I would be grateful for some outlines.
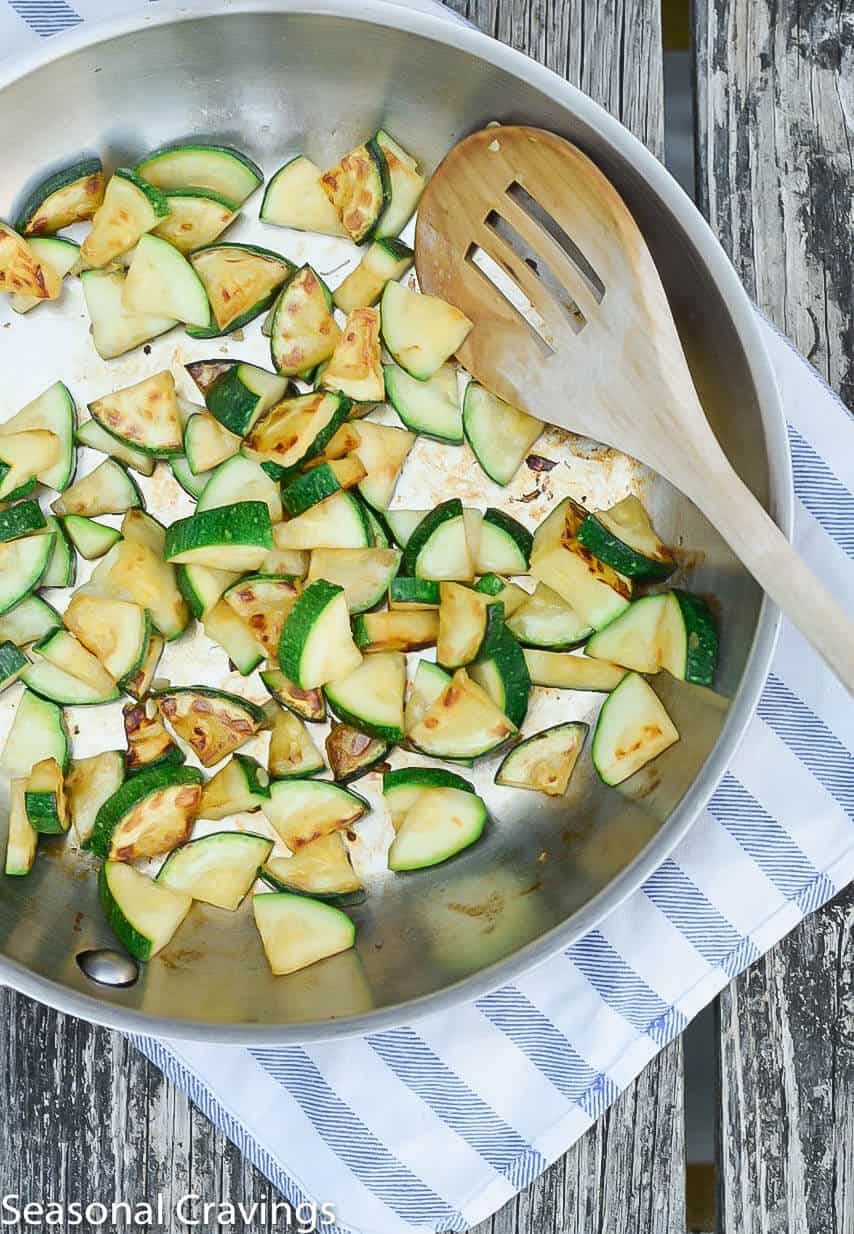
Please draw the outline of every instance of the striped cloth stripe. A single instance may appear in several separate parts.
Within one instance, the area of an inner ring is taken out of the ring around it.
[[[327,1233],[410,1234],[460,1230],[486,1218],[565,1150],[609,1106],[644,1066],[732,976],[774,942],[854,876],[854,743],[847,707],[811,651],[795,636],[786,634],[735,771],[726,773],[688,839],[609,920],[541,968],[480,998],[472,1007],[309,1052],[296,1047],[249,1050],[138,1037],[132,1041],[214,1121],[295,1207],[332,1202],[337,1223],[319,1222]],[[767,322],[763,327],[785,405],[798,501],[798,540],[806,554],[844,565],[854,554],[854,428],[838,398]],[[75,0],[0,0],[0,55],[99,15],[139,12],[150,0]],[[826,817],[789,800],[784,814],[777,787],[806,781],[815,800],[827,801]],[[775,750],[774,761],[750,760],[750,745],[765,752]],[[483,1065],[491,1046],[502,1057],[502,1067]],[[854,569],[837,583],[854,596]],[[432,0],[410,0],[413,7],[436,10]],[[453,1030],[462,1021],[468,1026],[463,1040]],[[395,1100],[408,1117],[395,1119]]]

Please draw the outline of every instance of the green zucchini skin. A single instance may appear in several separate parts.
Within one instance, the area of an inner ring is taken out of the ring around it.
[[[460,498],[453,498],[441,503],[428,513],[415,529],[406,545],[401,563],[400,576],[415,575],[418,558],[422,550],[438,527],[447,520],[463,517],[463,507]]]
[[[484,512],[483,523],[491,525],[498,529],[515,543],[526,570],[529,564],[533,541],[533,534],[517,520],[502,510],[490,507]]]
[[[476,663],[478,665],[491,662],[502,684],[504,700],[498,704],[514,725],[520,728],[527,714],[530,692],[532,683],[522,648],[505,624],[503,602],[491,603],[487,609],[486,630]]]
[[[475,789],[471,783],[462,777],[443,768],[433,767],[405,767],[386,772],[383,777],[383,794],[400,787],[442,787],[453,788],[474,793]]]
[[[297,516],[342,489],[332,469],[325,463],[313,468],[309,471],[298,475],[282,488],[282,503],[291,516]]]
[[[0,541],[5,542],[39,531],[46,527],[46,521],[37,501],[23,501],[4,510],[0,511]]]
[[[246,544],[273,550],[273,544],[269,511],[265,502],[256,501],[239,503],[235,506],[215,507],[176,521],[167,528],[164,549],[164,559],[168,561],[173,557],[191,549],[212,545]],[[236,536],[234,526],[234,510],[240,508],[240,540]]]
[[[440,602],[440,586],[438,581],[398,575],[391,582],[389,588],[389,595],[390,601],[400,604],[422,604],[426,606],[438,607]]]
[[[7,641],[0,643],[0,692],[15,682],[20,674],[30,661],[12,641]]]
[[[714,681],[719,649],[719,638],[713,615],[707,603],[701,596],[674,588],[672,593],[679,607],[686,634],[685,681],[710,687]]]
[[[652,580],[663,580],[673,573],[677,566],[676,561],[658,561],[643,555],[622,540],[597,519],[594,514],[589,514],[581,524],[576,533],[577,540],[596,557],[626,577]]]
[[[141,960],[150,959],[151,947],[150,940],[134,928],[125,916],[109,889],[107,864],[105,861],[99,869],[98,882],[99,900],[107,923],[112,931],[123,943],[132,956]]]
[[[490,572],[480,577],[474,585],[474,590],[492,596],[496,596],[503,590],[506,585],[505,580],[495,573]]]
[[[281,671],[290,681],[299,683],[302,657],[304,645],[316,621],[338,594],[344,594],[342,587],[319,578],[306,588],[296,602],[282,628],[279,646],[279,664]]]
[[[150,794],[171,786],[202,784],[204,778],[198,768],[183,766],[162,766],[158,765],[139,772],[128,779],[121,786],[98,810],[92,832],[84,846],[106,860],[109,856],[113,832],[130,810]]]

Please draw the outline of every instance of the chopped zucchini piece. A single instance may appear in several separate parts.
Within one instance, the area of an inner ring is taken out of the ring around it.
[[[33,647],[45,663],[39,662],[31,667],[40,670],[37,675],[39,682],[46,683],[49,679],[50,673],[40,671],[48,666],[58,669],[57,682],[61,681],[61,674],[65,672],[81,684],[81,702],[106,702],[117,698],[119,693],[114,679],[103,665],[99,654],[92,654],[69,630],[61,629],[52,632]],[[54,697],[55,701],[71,703],[78,700],[69,697],[64,699],[49,693],[47,697]],[[87,688],[93,697],[83,697]],[[43,687],[36,692],[45,693]],[[32,672],[24,675],[32,677]]]
[[[146,704],[137,702],[125,705],[123,709],[123,718],[127,747],[125,758],[125,767],[128,774],[133,774],[154,766],[179,766],[184,764],[185,756],[166,730],[155,707],[149,717]]]
[[[347,235],[335,209],[320,184],[321,169],[305,156],[299,155],[291,159],[274,174],[267,185],[260,211],[261,221],[302,231],[342,237]]]
[[[51,468],[60,458],[61,449],[58,437],[47,429],[32,429],[0,435],[0,501],[8,501],[29,492],[39,473]]]
[[[460,347],[472,329],[473,323],[458,309],[437,297],[420,294],[394,281],[386,285],[381,301],[382,335],[383,341],[395,362],[415,379],[426,380],[434,376],[442,366]]]
[[[366,508],[355,494],[349,491],[341,491],[311,507],[302,514],[281,525],[276,540],[277,547],[296,549],[350,549],[373,547],[373,532],[366,515]]]
[[[5,223],[0,222],[0,291],[13,295],[28,295],[38,301],[56,299],[60,294],[62,283],[61,277],[50,263],[40,258],[27,241]]]
[[[65,238],[47,237],[43,238],[33,237],[28,241],[31,252],[41,265],[51,268],[62,281],[79,262],[79,245]],[[13,293],[10,299],[10,307],[19,314],[24,314],[43,302],[42,298],[24,293]]]
[[[341,490],[353,487],[367,474],[365,468],[356,455],[348,458],[332,460],[311,468],[288,483],[282,492],[282,501],[290,516],[296,516]]]
[[[86,589],[94,593],[132,602],[150,610],[155,626],[169,642],[181,634],[190,620],[189,610],[177,586],[174,567],[162,560],[162,556],[148,545],[129,538],[126,531],[124,538],[102,558],[91,577]]]
[[[197,514],[227,506],[232,509],[250,502],[266,504],[271,523],[280,522],[283,514],[278,486],[256,462],[241,455],[235,455],[219,465],[212,473],[197,503]]]
[[[354,637],[359,648],[370,653],[393,651],[408,652],[435,645],[438,637],[439,624],[438,611],[394,611],[359,614],[353,624]]]
[[[163,370],[135,384],[105,396],[89,404],[89,410],[94,419],[110,434],[132,449],[159,456],[179,454],[183,451],[182,428],[177,406],[175,384],[171,371]]]
[[[370,505],[380,510],[385,510],[391,501],[402,467],[416,439],[414,434],[408,431],[363,420],[359,427],[360,443],[356,453],[368,473],[359,484],[359,491]]]
[[[174,891],[154,881],[123,861],[106,861],[99,872],[99,896],[106,919],[115,935],[132,956],[141,961],[149,960],[159,953],[170,941],[192,906],[192,898],[188,894]]]
[[[401,555],[399,550],[386,548],[334,549],[319,548],[312,551],[307,579],[309,583],[321,578],[343,588],[347,607],[350,613],[361,613],[376,606],[383,598],[399,567]]]
[[[338,783],[347,783],[371,771],[375,765],[386,757],[390,748],[389,743],[347,723],[334,722],[326,739],[326,754],[333,777]]]
[[[479,575],[491,572],[520,575],[528,572],[533,535],[517,520],[499,509],[487,508],[481,522],[474,568]]]
[[[265,837],[248,833],[224,832],[211,834],[194,840],[171,853],[158,873],[156,882],[174,891],[189,894],[194,899],[226,910],[235,911],[251,888],[257,876],[258,869],[269,857],[273,842]]]
[[[317,392],[281,401],[267,411],[246,436],[243,448],[249,458],[274,464],[280,473],[292,468],[321,453],[346,419],[350,408],[349,401],[339,394],[326,392]]]
[[[242,440],[223,426],[209,412],[194,413],[188,420],[184,429],[183,449],[188,463],[194,474],[210,471],[238,453]]]
[[[198,811],[202,789],[202,777],[197,768],[167,765],[149,767],[126,779],[116,792],[102,804],[96,815],[92,831],[85,846],[109,861],[132,861],[169,852],[187,840]]]
[[[507,619],[508,628],[521,644],[528,647],[548,649],[556,651],[572,647],[583,641],[593,633],[591,626],[580,618],[568,603],[547,585],[540,582],[533,593]]]
[[[28,777],[34,765],[46,758],[54,758],[64,770],[67,766],[69,758],[69,743],[60,707],[26,689],[18,703],[0,762],[10,778],[15,779]]]
[[[143,510],[134,507],[126,512],[121,524],[122,536],[129,541],[146,546],[153,552],[161,556],[164,550],[166,534],[166,527],[152,516]]]
[[[456,367],[452,362],[445,362],[428,380],[418,380],[393,363],[383,367],[387,397],[406,427],[415,432],[449,443],[460,444],[464,439]]]
[[[505,618],[514,613],[530,598],[530,594],[521,587],[496,574],[490,573],[481,577],[474,585],[475,590],[489,595],[504,605]]]
[[[335,390],[356,402],[378,403],[386,398],[380,347],[380,316],[377,308],[354,308],[348,316],[342,333],[328,362],[324,367],[320,382],[322,388]]]
[[[580,722],[569,722],[551,727],[525,739],[505,756],[495,776],[495,784],[538,791],[550,796],[564,796],[588,732],[588,725]]]
[[[268,771],[272,780],[307,777],[324,772],[326,768],[322,755],[309,734],[301,718],[289,711],[277,707],[272,729],[268,758]]]
[[[65,782],[70,818],[81,846],[85,846],[91,834],[98,811],[105,801],[116,793],[124,779],[124,758],[121,751],[107,751],[87,758],[73,761]]]
[[[493,603],[487,612],[486,631],[477,661],[469,669],[470,677],[480,685],[517,728],[521,726],[527,714],[531,680],[522,649],[504,623],[502,605]]]
[[[38,586],[48,567],[55,542],[55,533],[49,532],[45,534],[39,534],[0,544],[0,613],[6,613],[24,600]]]
[[[463,407],[463,424],[465,435],[483,471],[497,484],[506,485],[511,482],[526,455],[544,429],[541,421],[515,408],[472,380],[466,390]]]
[[[358,667],[346,676],[337,678],[326,685],[325,692],[331,709],[340,720],[384,741],[395,742],[402,740],[404,733],[404,697],[406,685],[406,659],[401,651],[386,651],[367,656]]]
[[[228,588],[238,581],[239,574],[210,567],[190,564],[178,566],[176,572],[178,586],[194,617],[200,620],[214,607]]]
[[[351,636],[348,612],[343,588],[318,579],[306,587],[285,621],[280,638],[279,657],[281,671],[303,689],[316,688],[346,676],[360,665],[362,657]]]
[[[211,190],[190,187],[173,189],[164,194],[170,213],[154,230],[153,235],[169,242],[185,256],[197,249],[212,244],[235,219],[239,211],[239,204]]]
[[[0,511],[0,542],[8,542],[40,531],[46,528],[47,524],[37,501],[31,500],[18,503]]]
[[[136,246],[123,287],[123,305],[129,312],[137,314],[162,313],[206,335],[212,320],[212,312],[205,283],[200,277],[196,266],[168,241],[153,235],[143,235]]]
[[[200,686],[174,687],[154,692],[158,707],[178,736],[187,742],[205,768],[213,765],[238,748],[259,731],[265,721],[265,714],[259,706],[231,693]]]
[[[425,516],[412,533],[406,545],[401,566],[402,574],[435,580],[470,582],[475,575],[467,538],[463,508],[459,499],[453,498],[438,505]]]
[[[326,720],[326,703],[325,696],[320,688],[305,689],[286,678],[283,673],[275,669],[267,669],[260,673],[261,679],[272,698],[307,721],[321,723]]]
[[[25,806],[27,817],[33,829],[41,834],[53,835],[66,833],[70,824],[70,820],[65,793],[63,773],[56,759],[49,757],[35,764],[26,782],[25,791]]]
[[[209,394],[217,382],[227,374],[239,366],[239,362],[235,360],[214,360],[196,361],[185,365],[185,369],[206,401]],[[286,383],[282,383],[283,390]]]
[[[76,443],[108,455],[145,476],[153,475],[156,462],[154,457],[141,451],[128,447],[103,429],[95,419],[88,419],[77,431],[75,437]]]
[[[593,763],[601,779],[608,785],[620,784],[680,739],[679,734],[663,705],[647,682],[636,673],[628,673],[607,698],[600,711],[593,737],[591,754]]]
[[[76,415],[74,401],[67,387],[58,380],[0,426],[0,435],[33,430],[46,430],[55,436],[59,443],[59,453],[56,462],[37,474],[37,479],[46,486],[60,492],[66,488],[73,476],[75,463],[74,436]]]
[[[404,726],[406,735],[420,722],[427,710],[442,693],[451,680],[451,676],[436,663],[422,659],[418,663],[411,685],[409,696],[406,703]]]
[[[348,235],[358,244],[371,238],[391,199],[391,186],[386,158],[374,138],[367,143],[355,148],[343,156],[339,163],[322,174],[320,181],[321,186],[335,209]]]
[[[52,503],[51,509],[58,516],[76,514],[91,517],[98,515],[123,512],[143,504],[141,493],[127,471],[115,459],[107,458],[86,476],[67,488],[62,495]]]
[[[164,649],[165,643],[164,638],[159,633],[152,631],[145,657],[137,671],[123,680],[123,688],[134,698],[138,700],[142,698],[147,694],[153,680],[155,672]]]
[[[598,510],[587,516],[577,532],[578,541],[599,559],[627,577],[660,579],[666,577],[676,569],[676,563],[671,554],[655,532],[646,510],[636,496],[631,495],[606,510]]]
[[[194,474],[187,461],[186,456],[180,455],[169,457],[169,466],[176,481],[185,492],[194,499],[198,500],[211,476],[211,472],[202,472],[197,475]]]
[[[453,669],[469,664],[477,657],[486,632],[487,622],[487,611],[493,602],[491,597],[454,582],[443,582],[439,585],[440,599],[437,644],[437,659],[444,668]]]
[[[177,320],[158,314],[145,314],[133,313],[124,308],[123,292],[126,276],[121,271],[103,270],[86,270],[80,274],[95,350],[102,359],[112,359],[169,331],[177,324]]]
[[[76,577],[77,560],[63,524],[52,516],[48,516],[47,527],[54,537],[53,548],[48,566],[40,580],[40,587],[72,587]]]
[[[390,580],[388,601],[390,610],[415,611],[438,608],[440,601],[440,590],[441,584],[434,580],[419,579],[408,576],[396,576]]]
[[[478,757],[495,749],[517,733],[516,727],[477,683],[471,680],[464,669],[459,668],[443,691],[427,710],[421,720],[408,734],[408,740],[416,749],[438,758],[459,758]]]
[[[119,683],[134,676],[144,664],[151,635],[151,617],[147,610],[135,604],[81,592],[74,595],[65,611],[63,619],[66,626],[89,651],[93,653],[109,674]]]
[[[263,181],[263,172],[247,155],[230,147],[198,142],[173,144],[151,152],[136,166],[137,173],[164,191],[181,188],[208,189],[233,201],[242,204]]]
[[[269,774],[254,758],[236,753],[204,786],[199,811],[199,817],[216,820],[239,813],[257,811],[269,794]]]
[[[333,294],[334,303],[344,314],[350,314],[354,309],[370,307],[377,303],[387,282],[400,279],[412,265],[414,260],[414,251],[397,239],[375,240],[366,251],[358,267],[346,277]]]
[[[271,522],[268,508],[262,501],[245,501],[201,511],[187,518],[176,521],[167,530],[164,554],[166,561],[178,564],[199,564],[239,572],[257,569],[272,546]]]
[[[100,158],[88,158],[75,162],[41,180],[28,195],[18,215],[15,228],[25,236],[48,236],[74,224],[90,219],[103,200],[105,182]]]
[[[10,803],[5,864],[5,875],[19,877],[27,875],[32,868],[36,858],[38,843],[38,833],[29,820],[25,806],[26,778],[17,778],[12,780],[10,788]]]
[[[678,679],[706,686],[712,685],[716,668],[718,651],[718,636],[713,614],[702,597],[675,589],[668,594],[660,628],[660,665]]]
[[[256,575],[243,578],[225,591],[224,598],[233,610],[248,626],[269,657],[277,657],[281,629],[299,594],[299,589],[289,577]]]
[[[554,547],[535,556],[531,564],[531,573],[560,595],[576,612],[580,619],[596,630],[603,628],[628,608],[631,595],[631,583],[592,555],[574,537],[569,536]]]
[[[207,389],[205,396],[207,408],[227,429],[239,436],[245,436],[260,417],[286,394],[288,384],[286,380],[254,365],[241,363],[226,368]]]
[[[357,794],[338,785],[325,781],[309,780],[283,780],[271,782],[269,799],[262,803],[263,812],[280,837],[293,852],[314,841],[333,832],[348,829],[368,811],[368,802]]]
[[[38,595],[29,595],[0,617],[0,641],[10,641],[20,647],[40,640],[53,630],[61,626],[62,619],[55,609]]]
[[[582,656],[560,652],[526,648],[523,654],[533,684],[548,687],[606,692],[613,690],[624,678],[626,671],[623,667],[603,660],[595,660]]]
[[[590,638],[585,647],[585,653],[596,659],[606,661],[640,673],[658,673],[661,662],[661,626],[668,603],[668,593],[646,596],[636,600],[619,616]]]
[[[241,328],[270,307],[279,290],[295,269],[286,258],[269,250],[246,244],[223,243],[209,245],[194,251],[189,260],[203,286],[214,318],[208,327],[190,329],[187,333],[196,338],[218,337]]]
[[[418,170],[417,161],[410,155],[384,130],[378,130],[375,139],[385,158],[388,169],[390,194],[388,204],[380,219],[375,231],[377,237],[397,237],[415,211],[426,182],[425,178]]]
[[[332,295],[322,278],[308,265],[304,265],[290,279],[280,294],[272,315],[270,328],[271,361],[279,374],[308,379],[315,369],[331,357],[341,336],[341,332],[333,317]]]
[[[154,186],[127,169],[119,168],[107,183],[103,199],[92,218],[92,226],[81,247],[81,256],[89,268],[102,268],[115,258],[127,252],[136,245],[143,235],[153,230],[169,213],[169,207],[162,193]]]
[[[285,858],[278,857],[270,858],[259,872],[259,876],[276,891],[293,891],[341,905],[359,903],[365,900],[363,885],[353,870],[347,850],[340,832],[333,832],[303,846],[292,856]]]
[[[299,971],[321,960],[352,948],[355,942],[355,926],[343,912],[333,905],[302,896],[285,893],[268,893],[253,896],[253,910],[256,923],[270,968],[274,976],[284,975]]]
[[[62,528],[75,548],[85,560],[95,560],[105,555],[122,537],[119,530],[82,515],[68,515],[62,519]]]
[[[224,600],[220,600],[207,610],[202,620],[205,634],[226,651],[229,660],[241,675],[248,676],[264,659],[264,648],[248,625]]]
[[[424,787],[419,789],[413,803],[396,825],[396,834],[388,853],[388,868],[397,872],[416,870],[433,866],[449,859],[471,845],[481,836],[488,818],[485,803],[474,792],[453,787]]]

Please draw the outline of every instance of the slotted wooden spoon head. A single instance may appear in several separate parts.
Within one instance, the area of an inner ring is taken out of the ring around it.
[[[422,291],[442,297],[463,310],[476,324],[458,355],[462,364],[485,386],[533,415],[621,449],[673,478],[668,452],[657,439],[671,436],[675,420],[691,417],[701,432],[709,433],[680,344],[664,290],[645,241],[621,197],[597,167],[576,147],[552,133],[528,127],[492,127],[467,137],[449,153],[432,178],[419,204],[416,238],[416,266]],[[528,300],[540,321],[534,329],[513,301]],[[495,263],[490,274],[483,272],[481,252]],[[507,297],[491,279],[507,284]]]

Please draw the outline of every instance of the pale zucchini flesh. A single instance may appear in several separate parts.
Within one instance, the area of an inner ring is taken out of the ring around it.
[[[512,406],[475,382],[471,382],[466,390],[463,409],[463,425],[466,437],[485,474],[497,484],[506,485],[512,480],[528,452],[543,430],[542,422]]]
[[[461,311],[437,297],[422,295],[395,282],[389,282],[386,286],[381,300],[382,335],[384,343],[397,364],[417,380],[426,380],[434,376],[442,366],[462,345],[474,325]]]
[[[269,893],[253,896],[253,910],[258,931],[273,975],[286,975],[303,969],[321,960],[350,949],[355,943],[355,926],[343,912],[335,906],[303,896],[284,893]]]
[[[335,679],[326,685],[326,696],[333,711],[341,720],[374,736],[390,742],[400,741],[404,734],[404,698],[406,683],[406,663],[404,653],[397,651],[377,652],[365,657],[359,666],[346,676]]]
[[[103,803],[117,791],[123,781],[125,773],[124,759],[121,751],[112,750],[86,758],[74,760],[66,778],[66,786],[71,822],[81,846],[87,842],[91,834],[97,813]]]
[[[679,734],[667,712],[650,685],[637,673],[628,673],[608,697],[599,714],[592,742],[592,760],[601,779],[608,785],[619,785],[679,740]]]
[[[343,237],[347,234],[335,208],[320,185],[321,169],[305,156],[299,155],[290,160],[273,175],[268,184],[261,207],[260,217],[263,222],[320,234]]]
[[[46,486],[60,492],[68,486],[73,475],[75,462],[74,437],[76,414],[74,401],[70,392],[63,382],[57,381],[0,426],[0,435],[32,430],[47,430],[57,438],[59,444],[56,462],[37,474],[37,479]]]
[[[136,959],[147,961],[159,953],[169,942],[192,906],[192,897],[185,893],[175,891],[159,884],[128,864],[118,861],[106,861],[101,868],[99,879],[99,895],[106,919],[119,940]]]
[[[81,279],[94,347],[99,356],[106,360],[117,357],[165,333],[178,324],[176,319],[161,314],[135,313],[126,309],[123,300],[123,292],[126,276],[122,271],[102,270],[82,271]]]
[[[386,509],[390,503],[405,461],[416,440],[415,434],[408,431],[363,420],[359,426],[360,441],[356,454],[366,469],[367,475],[358,483],[359,492],[371,506],[382,511]]]
[[[272,848],[272,842],[265,837],[247,833],[225,832],[212,834],[191,841],[168,856],[157,876],[157,883],[174,891],[190,895],[193,899],[230,911],[235,911],[255,882],[258,868],[266,862]]]
[[[297,852],[301,847],[333,832],[348,829],[367,811],[368,803],[358,795],[338,785],[318,780],[282,780],[270,784],[270,799],[262,803],[262,810],[270,823],[291,851]]]
[[[335,549],[318,548],[312,551],[307,579],[309,583],[321,578],[343,588],[348,611],[352,613],[361,613],[376,606],[382,599],[399,568],[401,555],[399,550],[385,548]]]
[[[487,811],[484,803],[475,793],[450,787],[425,787],[419,791],[414,802],[397,824],[396,833],[388,854],[388,868],[397,872],[416,870],[436,865],[456,855],[479,839],[487,822]]]
[[[478,684],[471,680],[464,669],[459,669],[442,692],[427,710],[420,721],[408,734],[408,739],[415,748],[439,758],[459,758],[478,757],[495,749],[515,734],[516,728]]]
[[[135,249],[122,290],[123,307],[133,314],[161,314],[190,326],[205,329],[211,325],[212,311],[206,287],[193,264],[182,253],[166,240],[153,235],[142,235]]]
[[[586,739],[588,726],[578,721],[554,726],[528,737],[507,754],[495,776],[495,784],[538,791],[550,796],[564,796]]]
[[[323,757],[310,735],[302,719],[297,715],[285,709],[278,709],[273,723],[268,758],[268,772],[273,781],[298,777],[307,777],[326,771]]]
[[[613,690],[624,678],[626,671],[622,666],[573,654],[530,648],[524,648],[524,657],[533,684],[547,687],[605,692]]]

